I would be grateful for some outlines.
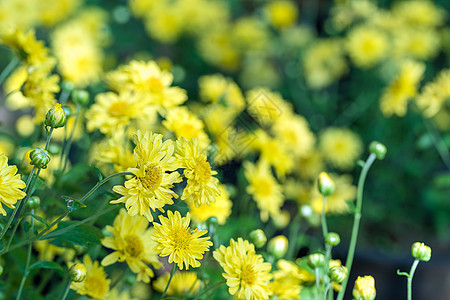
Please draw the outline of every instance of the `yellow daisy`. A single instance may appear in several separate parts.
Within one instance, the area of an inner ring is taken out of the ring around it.
[[[103,258],[101,265],[107,266],[119,261],[119,262],[126,261],[132,271],[137,274],[137,281],[150,282],[150,277],[154,277],[154,272],[146,265],[149,264],[156,268],[160,267],[157,254],[153,251],[156,244],[151,238],[151,234],[154,232],[154,228],[148,228],[148,222],[146,218],[139,216],[129,216],[123,208],[115,219],[112,227],[107,225],[105,229],[113,235],[110,237],[108,236],[101,240],[102,245],[115,251]]]
[[[439,73],[433,81],[426,84],[422,90],[421,94],[417,97],[416,101],[419,107],[423,110],[423,114],[427,117],[431,117],[434,116],[444,108],[447,102],[450,97],[450,69],[444,69]]]
[[[189,140],[179,137],[176,143],[176,159],[184,170],[183,175],[187,180],[187,184],[180,199],[190,202],[194,202],[197,207],[204,204],[214,203],[216,198],[220,193],[218,186],[219,182],[217,178],[212,176],[217,174],[217,172],[212,170],[205,153],[200,149],[198,139],[193,139]]]
[[[16,207],[14,206],[18,200],[23,198],[27,195],[20,189],[26,188],[26,184],[21,180],[21,176],[17,172],[17,166],[8,166],[8,159],[5,154],[0,154],[0,213],[4,216],[6,216],[6,212],[2,205],[3,204],[8,207],[12,209]]]
[[[319,139],[319,148],[324,159],[337,168],[346,170],[354,167],[358,158],[359,158],[362,153],[363,148],[363,144],[360,137],[349,129],[333,127],[329,127],[322,132]]]
[[[274,280],[270,286],[273,294],[277,296],[277,299],[283,300],[300,299],[300,292],[302,288],[302,284],[305,282],[314,281],[314,275],[310,273],[306,270],[301,268],[293,262],[282,259],[277,261],[277,268],[278,270],[274,272]]]
[[[371,67],[381,60],[386,55],[388,48],[388,41],[384,32],[375,27],[370,27],[363,25],[352,29],[348,36],[347,46],[349,54],[356,66],[363,68]]]
[[[162,135],[149,132],[142,134],[139,130],[134,137],[134,142],[136,145],[134,152],[138,167],[127,169],[136,176],[125,182],[123,186],[118,185],[113,187],[113,191],[124,196],[116,200],[111,201],[112,204],[119,203],[125,203],[128,213],[132,216],[139,214],[144,216],[151,222],[153,219],[150,209],[163,211],[164,204],[173,204],[172,198],[179,196],[171,189],[174,183],[182,182],[180,176],[175,170],[179,167],[173,156],[174,150],[174,144],[172,140],[162,141]]]
[[[167,293],[168,296],[186,296],[193,295],[198,292],[202,285],[195,272],[180,272],[176,271],[174,275],[168,288]],[[153,281],[153,286],[156,291],[163,293],[168,282],[170,275],[169,273],[165,273],[164,275],[159,277],[157,280]]]
[[[273,175],[268,165],[264,162],[260,162],[256,165],[246,161],[244,164],[244,172],[245,176],[249,182],[249,186],[247,188],[247,192],[252,195],[256,202],[257,206],[260,211],[260,217],[263,222],[267,222],[270,214],[272,218],[280,213],[280,209],[283,204],[284,200],[282,192],[282,188]]]
[[[82,295],[86,295],[95,299],[104,299],[108,292],[110,287],[110,281],[112,280],[107,279],[107,276],[102,266],[99,266],[98,261],[92,262],[92,261],[88,254],[86,254],[83,259],[83,263],[87,270],[86,278],[81,282],[71,282],[71,289],[75,290],[78,294]]]
[[[254,245],[239,237],[237,241],[230,239],[230,246],[226,247],[222,245],[218,249],[213,252],[213,256],[220,264],[224,271],[223,276],[227,281],[228,288],[229,293],[235,297],[235,299],[250,300],[268,299],[272,292],[269,286],[269,282],[272,278],[272,274],[270,274],[271,264],[264,261],[262,256],[255,253],[255,249]]]
[[[193,202],[188,202],[190,212],[193,220],[197,222],[205,222],[208,218],[213,217],[217,218],[219,224],[224,225],[229,215],[231,214],[232,202],[229,198],[229,194],[227,190],[225,185],[221,184],[219,186],[220,196],[217,197],[215,203],[203,204],[198,207],[197,208]]]
[[[200,238],[208,231],[197,229],[193,230],[189,228],[190,220],[190,216],[188,212],[186,217],[182,217],[178,211],[173,212],[168,210],[167,214],[167,218],[161,215],[159,217],[161,224],[154,222],[155,232],[151,237],[159,244],[155,247],[155,251],[162,257],[169,256],[168,261],[171,263],[176,263],[181,271],[184,265],[186,270],[191,266],[195,268],[200,266],[199,260],[203,259],[203,255],[213,244],[209,240],[209,236]]]

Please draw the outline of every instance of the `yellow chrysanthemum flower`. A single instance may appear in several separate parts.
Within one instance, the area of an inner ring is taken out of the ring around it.
[[[334,174],[330,175],[335,184],[336,188],[333,194],[327,197],[326,201],[325,212],[330,215],[335,214],[343,214],[348,212],[349,208],[347,202],[354,201],[356,197],[357,187],[352,184],[352,177],[349,175],[344,175],[338,176]],[[323,196],[319,194],[317,186],[314,186],[311,195],[311,205],[313,209],[316,213],[321,214],[322,210],[323,202]]]
[[[423,113],[426,117],[432,117],[439,113],[445,105],[450,98],[450,69],[444,69],[439,73],[433,81],[426,84],[422,90],[421,94],[416,99],[418,106],[422,109]]]
[[[162,135],[149,132],[142,134],[139,130],[134,137],[134,141],[136,145],[134,151],[137,167],[128,169],[136,176],[125,182],[123,187],[119,185],[113,187],[113,191],[124,196],[109,203],[125,203],[128,213],[132,216],[139,214],[145,216],[150,222],[154,220],[150,210],[154,210],[158,209],[162,211],[165,204],[173,204],[172,198],[178,198],[177,194],[171,190],[174,183],[181,182],[180,174],[175,171],[179,166],[173,157],[174,149],[174,144],[172,140],[162,141]]]
[[[152,61],[147,62],[141,61],[131,61],[129,64],[120,66],[118,69],[107,74],[107,81],[112,89],[119,92],[133,92],[141,98],[141,101],[152,104],[159,108],[169,109],[180,105],[187,100],[186,91],[178,87],[171,87],[173,76],[170,72],[160,69],[156,62]]]
[[[343,128],[329,127],[322,132],[319,139],[319,147],[324,159],[339,169],[347,170],[354,167],[358,158],[362,155],[363,145],[360,137],[349,129]]]
[[[373,277],[369,275],[370,276],[363,276],[365,277],[358,276],[357,281],[356,279],[352,294],[355,300],[374,300],[376,296],[375,281]]]
[[[199,91],[201,98],[205,101],[213,103],[218,103],[230,110],[238,112],[244,108],[245,104],[245,100],[241,90],[237,84],[229,78],[227,78],[220,74],[216,74],[214,75],[203,76],[198,79],[199,85]]]
[[[126,126],[133,125],[133,121],[146,120],[146,122],[153,123],[156,119],[156,111],[154,107],[147,102],[143,101],[143,99],[130,92],[126,92],[119,94],[117,94],[110,92],[98,94],[96,97],[95,102],[86,113],[87,126],[86,126],[88,131],[92,131],[99,129],[104,135],[110,135],[114,132],[124,130]]]
[[[20,189],[26,188],[26,184],[21,180],[21,176],[17,172],[17,166],[8,166],[8,159],[5,154],[0,154],[0,213],[4,216],[6,216],[6,212],[2,205],[3,204],[12,209],[16,207],[14,206],[18,200],[23,198],[27,195]]]
[[[181,272],[177,271],[174,275],[166,293],[169,296],[180,296],[185,297],[190,295],[194,295],[197,291],[198,292],[202,285],[202,282],[198,278],[196,272]],[[169,273],[165,273],[165,274],[161,276],[155,281],[153,281],[153,286],[156,291],[163,293],[168,282],[170,275]]]
[[[176,210],[174,214],[172,211],[167,211],[167,218],[161,215],[159,216],[160,224],[153,222],[155,229],[155,233],[152,234],[153,239],[159,244],[155,247],[155,251],[162,257],[169,256],[168,261],[171,263],[176,263],[180,270],[187,269],[191,266],[195,268],[200,266],[199,260],[203,259],[203,255],[213,244],[209,241],[210,237],[200,237],[207,233],[207,230],[190,229],[190,216],[189,212],[185,217],[181,217],[180,213]]]
[[[207,204],[203,204],[198,207],[197,208],[193,202],[188,202],[190,212],[193,220],[197,222],[205,222],[208,218],[213,217],[217,218],[219,224],[224,225],[227,219],[231,213],[232,202],[229,198],[229,194],[227,190],[225,185],[219,183],[219,187],[220,195],[216,199],[214,203]]]
[[[272,274],[270,274],[271,264],[264,261],[262,256],[255,253],[255,249],[254,245],[239,237],[236,241],[230,239],[230,246],[226,247],[222,245],[218,249],[213,252],[213,256],[219,263],[224,270],[223,277],[227,280],[228,290],[231,295],[236,299],[243,300],[253,300],[268,299],[272,292],[269,286],[269,282],[272,278]]]
[[[177,138],[182,137],[188,139],[188,140],[194,138],[198,139],[201,149],[208,149],[210,142],[208,137],[204,130],[204,125],[202,121],[194,114],[190,112],[185,106],[174,108],[169,110],[166,116],[166,120],[162,121],[162,125],[168,130],[174,133]]]
[[[368,68],[374,65],[378,62],[385,56],[388,49],[388,41],[384,32],[377,28],[363,25],[353,29],[348,33],[347,47],[349,54],[356,66],[363,68]]]
[[[283,0],[276,1],[270,2],[265,6],[266,13],[269,20],[272,25],[276,28],[281,29],[293,25],[297,20],[299,14],[297,5],[294,2]]]
[[[423,63],[408,60],[402,63],[400,73],[396,79],[386,88],[380,100],[380,108],[383,114],[388,117],[394,114],[398,116],[403,116],[406,114],[407,110],[408,101],[416,95],[418,85],[422,78],[425,68],[425,64]]]
[[[106,230],[113,234],[101,240],[102,246],[116,250],[102,259],[101,265],[108,266],[118,261],[121,262],[126,261],[132,271],[137,274],[137,281],[150,282],[150,277],[154,277],[154,272],[146,265],[149,264],[156,268],[160,267],[157,254],[153,251],[156,244],[150,236],[155,230],[152,228],[147,228],[149,222],[146,218],[139,216],[131,216],[122,208],[114,221],[113,226],[106,226]]]
[[[177,139],[176,146],[176,159],[184,170],[183,175],[187,180],[187,184],[180,199],[190,202],[193,202],[197,207],[204,204],[214,203],[217,196],[219,196],[220,192],[218,188],[219,180],[213,176],[217,174],[217,172],[212,170],[205,153],[200,149],[198,139],[187,140],[187,139],[181,137]]]
[[[272,291],[274,295],[276,295],[277,299],[283,300],[300,299],[300,292],[302,288],[302,284],[305,282],[309,282],[314,280],[314,275],[298,266],[293,262],[282,259],[277,261],[277,271],[273,272],[274,276],[274,281],[270,285]]]
[[[260,123],[265,126],[271,126],[280,118],[292,113],[293,109],[291,104],[282,98],[280,94],[269,90],[264,88],[255,88],[247,92],[246,98],[248,103],[248,111],[250,115],[254,118]]]
[[[244,172],[245,176],[249,182],[249,185],[246,190],[250,194],[251,194],[256,202],[257,206],[260,211],[260,217],[263,222],[267,222],[270,215],[272,217],[280,213],[280,209],[283,204],[284,200],[281,186],[274,177],[268,165],[263,161],[261,161],[256,165],[246,161],[244,164]]]
[[[104,299],[108,292],[110,287],[110,281],[112,280],[107,279],[107,276],[102,266],[99,266],[98,261],[92,261],[88,254],[86,254],[83,259],[83,263],[87,270],[86,277],[82,282],[71,282],[71,289],[75,290],[78,294],[82,295],[86,295],[95,299]]]
[[[409,23],[408,25],[419,26],[428,26],[430,27],[440,25],[445,19],[445,11],[434,4],[433,1],[414,0],[410,1],[404,2],[403,1],[395,2],[392,9],[394,16],[404,22]]]

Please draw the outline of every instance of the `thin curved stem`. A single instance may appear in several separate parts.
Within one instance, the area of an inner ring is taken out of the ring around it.
[[[345,266],[347,269],[348,274],[350,274],[355,252],[361,217],[364,184],[369,170],[376,158],[376,154],[371,153],[368,158],[363,167],[358,183],[356,208],[351,238],[349,249]],[[341,288],[337,296],[337,300],[343,300],[349,276],[347,276],[341,284]]]
[[[16,299],[19,300],[21,297],[24,286],[27,278],[29,274],[29,268],[31,260],[32,248],[32,244],[31,242],[28,246],[27,256],[25,268],[21,283],[19,289]],[[35,218],[31,217],[31,227],[29,233],[30,238],[33,233],[34,229],[34,219]],[[34,210],[32,210],[32,214],[34,214]]]
[[[407,277],[407,300],[412,300],[412,280],[416,269],[420,261],[418,259],[414,259],[416,260],[414,261],[409,274]]]
[[[68,281],[68,282],[64,291],[64,293],[61,299],[61,300],[65,300],[66,299],[68,294],[70,290],[71,282],[70,277]]]
[[[450,170],[450,154],[448,149],[435,127],[429,120],[424,118],[423,116],[423,120],[426,127],[430,134],[434,145],[442,160],[448,169]]]
[[[61,157],[62,161],[60,161],[60,174],[62,175],[64,172],[67,166],[68,159],[68,155],[73,141],[73,138],[79,118],[81,109],[81,105],[77,104],[74,123],[68,138],[65,142]],[[61,166],[62,164],[62,168],[61,170]],[[66,126],[67,128],[67,123]]]
[[[320,294],[320,282],[319,273],[319,269],[317,266],[314,270],[315,274],[315,281],[318,294],[319,296]]]
[[[14,69],[19,63],[21,61],[15,56],[13,56],[13,57],[6,67],[5,68],[0,74],[0,85],[2,84]]]
[[[332,282],[329,282],[326,287],[325,290],[323,298],[323,300],[326,300],[327,299],[327,295],[330,288],[332,284]]]
[[[205,290],[194,299],[194,300],[198,300],[199,299],[206,294],[211,291],[219,287],[225,283],[226,283],[226,280],[223,280],[211,286]]]
[[[321,221],[323,237],[325,239],[328,234],[328,229],[325,212],[326,200],[326,196],[323,196],[322,207],[321,217]]]
[[[161,299],[164,299],[165,297],[171,282],[174,275],[176,271],[177,265],[176,263],[173,263],[172,270],[171,270],[169,279],[164,291],[161,297]]]

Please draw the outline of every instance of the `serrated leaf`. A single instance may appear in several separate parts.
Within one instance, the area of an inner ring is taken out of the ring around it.
[[[45,235],[40,238],[42,240],[53,238],[58,238],[64,241],[70,242],[75,245],[85,246],[89,244],[100,244],[100,240],[103,236],[101,230],[91,225],[85,224],[80,224],[76,221],[68,221],[66,222],[61,222],[58,224],[58,228],[50,233]]]
[[[62,273],[63,272],[63,268],[58,264],[53,262],[47,261],[37,261],[30,266],[29,271],[31,271],[35,269],[52,269],[57,270],[57,271]]]

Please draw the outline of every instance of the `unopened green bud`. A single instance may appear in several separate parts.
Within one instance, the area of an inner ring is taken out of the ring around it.
[[[82,264],[80,263],[76,263],[69,269],[71,281],[76,282],[82,282],[86,277],[87,271],[86,267]]]
[[[361,277],[359,276],[355,282],[354,288],[352,293],[355,300],[374,300],[376,296],[375,281],[373,277],[371,276],[367,276]]]
[[[57,103],[46,113],[45,125],[52,128],[58,128],[63,127],[66,123],[67,116],[66,115],[65,111],[64,111],[59,103]]]
[[[75,104],[79,104],[83,106],[88,104],[89,102],[89,94],[87,91],[83,90],[74,90],[72,93],[72,99]]]
[[[319,175],[318,180],[318,184],[319,192],[324,196],[329,196],[333,194],[335,190],[335,185],[334,181],[330,178],[328,174],[324,172],[321,172]]]
[[[325,257],[323,254],[319,253],[315,253],[310,255],[309,255],[307,259],[307,264],[313,269],[317,268],[323,265],[325,261]]]
[[[334,232],[330,232],[326,235],[325,240],[326,244],[327,244],[334,247],[340,244],[340,238],[339,234],[338,234]]]
[[[217,226],[218,224],[218,219],[215,217],[209,217],[206,222],[208,222],[206,223],[210,226]]]
[[[274,237],[269,241],[267,248],[267,251],[271,254],[277,258],[280,258],[284,256],[287,252],[289,243],[287,238],[283,235],[279,235]]]
[[[250,234],[249,233],[250,241],[254,244],[256,248],[261,248],[266,244],[267,240],[267,238],[263,230],[259,229],[258,229],[251,231]]]
[[[380,142],[374,141],[370,143],[369,148],[370,153],[374,153],[379,160],[383,160],[386,154],[387,150],[386,146]]]
[[[68,81],[63,81],[61,85],[63,91],[64,90],[70,92],[72,92],[74,90],[75,86],[72,82]]]
[[[328,273],[329,278],[334,282],[339,283],[343,282],[344,280],[347,276],[347,272],[344,266],[335,266],[331,268],[330,269]]]
[[[35,148],[30,152],[30,156],[31,162],[30,160],[30,165],[32,165],[39,169],[46,169],[48,164],[50,160],[50,156],[48,152],[45,150],[41,148]]]
[[[39,207],[40,203],[40,198],[37,196],[31,196],[26,205],[27,208],[30,209],[37,209]]]
[[[427,262],[431,259],[431,248],[423,243],[417,242],[412,245],[411,252],[413,257],[422,261]]]

